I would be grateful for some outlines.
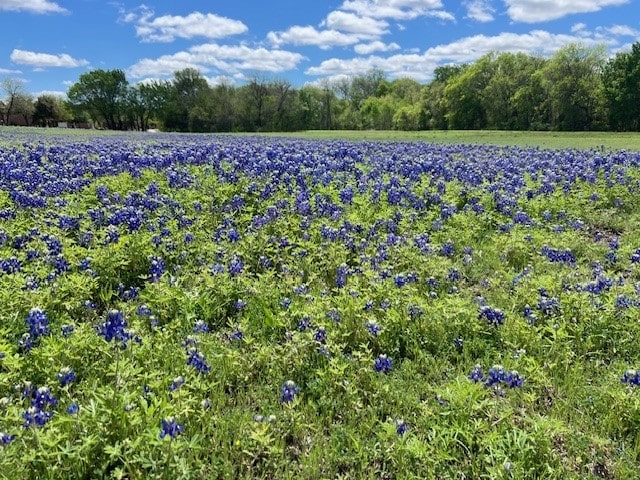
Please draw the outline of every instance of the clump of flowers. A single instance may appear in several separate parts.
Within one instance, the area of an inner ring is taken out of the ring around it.
[[[188,357],[187,364],[193,366],[200,374],[205,374],[211,370],[211,366],[207,364],[205,355],[199,351],[195,348],[190,348],[187,352]]]
[[[118,310],[113,309],[108,312],[106,321],[96,327],[98,334],[104,338],[108,342],[115,341],[120,342],[123,349],[127,347],[127,343],[131,338],[131,334],[127,329],[128,325],[124,318],[123,314]]]
[[[160,439],[168,436],[172,439],[176,437],[183,432],[185,427],[177,423],[176,419],[173,417],[169,417],[161,420],[160,430]]]
[[[491,306],[483,305],[479,309],[478,317],[480,320],[484,320],[491,325],[496,327],[504,323],[505,314],[500,309],[489,307]]]
[[[49,419],[54,415],[50,408],[56,405],[58,401],[56,397],[52,395],[49,387],[44,386],[34,390],[32,389],[25,390],[24,394],[31,397],[31,405],[22,415],[24,422],[23,426],[26,428],[33,426],[42,426],[47,423]]]
[[[63,367],[57,375],[59,382],[61,387],[64,387],[76,380],[76,376],[74,370],[70,367]]]
[[[631,386],[640,386],[640,372],[633,369],[630,369],[625,372],[621,378],[621,382],[627,384]]]
[[[524,379],[516,370],[508,371],[501,365],[495,365],[489,369],[486,375],[484,374],[481,365],[475,365],[468,377],[468,378],[476,383],[483,382],[485,386],[497,388],[497,387],[504,386],[511,388],[521,387],[523,385]]]
[[[300,388],[291,380],[285,381],[280,390],[281,394],[280,401],[282,403],[288,403],[293,401],[296,395],[300,392]]]
[[[393,360],[388,357],[384,354],[380,354],[374,361],[374,369],[376,372],[389,373],[393,366]]]

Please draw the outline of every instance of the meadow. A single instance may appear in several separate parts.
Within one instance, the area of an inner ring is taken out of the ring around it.
[[[0,478],[109,478],[120,479],[299,478],[534,479],[636,478],[640,456],[640,222],[640,157],[634,136],[585,140],[576,147],[492,141],[435,142],[424,139],[303,138],[261,136],[88,133],[0,129]]]

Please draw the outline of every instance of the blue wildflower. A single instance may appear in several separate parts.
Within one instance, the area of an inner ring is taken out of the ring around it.
[[[380,354],[374,361],[374,369],[376,372],[389,373],[391,370],[393,365],[393,361],[384,354]]]
[[[171,384],[169,388],[170,391],[174,391],[180,388],[185,382],[185,378],[182,376],[177,376],[179,377],[175,377]]]
[[[285,381],[280,390],[281,394],[280,403],[288,403],[293,401],[296,395],[300,392],[300,388],[291,380]]]
[[[399,436],[403,436],[405,434],[409,431],[409,427],[407,423],[402,419],[397,419],[396,422],[396,432]]]
[[[71,367],[63,367],[57,375],[61,387],[64,387],[76,380],[76,376],[75,373]]]
[[[365,325],[365,326],[369,332],[372,336],[377,337],[379,333],[381,330],[381,326],[374,321],[369,320]]]
[[[48,319],[46,313],[42,309],[38,308],[32,308],[26,318],[26,322],[28,327],[30,336],[33,341],[37,340],[41,336],[48,335],[50,332]]]
[[[206,357],[200,352],[197,349],[193,348],[187,352],[188,356],[187,360],[187,364],[193,366],[200,374],[205,374],[211,370],[211,368],[206,362]]]
[[[0,444],[4,445],[8,445],[9,444],[15,439],[16,435],[11,435],[5,432],[0,432]]]
[[[489,324],[496,327],[504,323],[505,314],[499,309],[495,308],[485,305],[484,305],[479,308],[478,318],[486,320]]]
[[[621,378],[621,383],[626,383],[631,386],[640,386],[640,372],[637,371],[633,369],[630,369],[625,372]]]
[[[124,318],[122,312],[114,309],[108,312],[106,321],[95,327],[100,336],[104,337],[105,341],[110,342],[113,340],[117,342],[121,342],[123,349],[126,348],[128,340],[130,340],[131,336],[130,332],[126,328],[128,325]]]
[[[183,432],[185,427],[177,423],[176,419],[173,417],[169,417],[161,420],[161,425],[160,438],[165,438],[163,437],[168,436],[172,439]]]

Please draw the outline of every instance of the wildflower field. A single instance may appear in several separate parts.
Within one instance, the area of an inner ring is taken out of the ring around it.
[[[502,146],[153,134],[43,136],[5,129],[0,138],[0,477],[9,479],[410,478],[474,479],[479,478],[636,478],[640,457],[640,372],[640,263],[640,152],[531,148]]]

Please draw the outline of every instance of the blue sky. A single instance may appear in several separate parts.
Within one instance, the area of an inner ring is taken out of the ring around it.
[[[0,78],[13,77],[23,80],[26,90],[36,96],[42,93],[64,93],[85,72],[95,69],[122,69],[131,83],[172,77],[173,72],[188,67],[197,68],[213,86],[222,81],[238,86],[252,78],[287,80],[295,87],[365,73],[373,68],[383,70],[388,78],[409,77],[427,83],[438,65],[473,61],[491,51],[521,51],[531,54],[549,56],[567,43],[580,42],[586,45],[605,45],[611,55],[640,40],[640,8],[635,0],[468,0],[457,2],[442,0],[333,0],[326,2],[298,0],[208,0],[155,1],[152,6],[135,1],[61,0],[0,0]]]

